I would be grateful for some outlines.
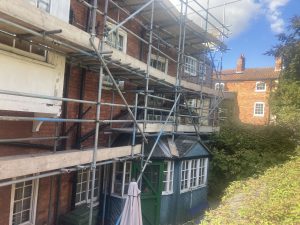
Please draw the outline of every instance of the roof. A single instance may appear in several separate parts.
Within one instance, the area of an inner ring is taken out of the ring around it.
[[[175,139],[175,143],[171,142],[171,137],[162,137],[159,141],[153,152],[152,157],[155,158],[176,158],[195,157],[208,156],[210,155],[209,151],[206,147],[206,146],[199,142],[197,138],[198,137],[186,136],[180,136]],[[156,141],[156,137],[151,139],[150,139],[148,144],[146,145],[145,146],[145,155],[149,155],[153,145]]]
[[[265,80],[274,80],[279,78],[280,71],[275,71],[274,68],[270,67],[268,68],[252,68],[246,69],[242,72],[240,73],[236,73],[235,69],[231,69],[225,70],[222,71],[221,80],[224,81],[246,81]]]

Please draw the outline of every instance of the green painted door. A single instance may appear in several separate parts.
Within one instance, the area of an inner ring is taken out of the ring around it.
[[[163,166],[163,162],[153,162],[147,166],[142,177],[141,200],[143,220],[143,225],[159,225],[160,217],[160,206],[162,187]],[[135,165],[135,169],[137,176],[139,173],[139,165]]]

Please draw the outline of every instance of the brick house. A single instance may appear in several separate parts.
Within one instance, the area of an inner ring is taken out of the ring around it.
[[[278,80],[281,68],[281,63],[280,58],[276,60],[274,68],[246,68],[245,64],[245,58],[242,54],[237,61],[236,69],[231,69],[223,70],[221,76],[221,82],[214,85],[216,89],[222,88],[226,92],[234,92],[236,95],[236,105],[235,114],[242,123],[252,124],[257,125],[264,125],[269,124],[272,119],[272,115],[270,111],[269,100],[270,94],[276,87]]]
[[[219,130],[217,119],[211,116],[216,114],[217,108],[214,101],[220,95],[211,84],[211,63],[207,59],[203,60],[203,48],[207,41],[223,48],[222,43],[215,36],[208,34],[200,27],[189,20],[187,26],[185,51],[178,51],[179,31],[184,28],[177,24],[181,15],[168,0],[154,2],[152,11],[148,1],[139,0],[121,1],[98,0],[97,16],[91,1],[63,0],[1,0],[0,5],[0,209],[0,225],[19,225],[88,224],[90,211],[95,224],[114,224],[120,215],[129,183],[134,175],[134,167],[140,164],[144,156],[142,150],[147,144],[143,137],[157,137],[164,122],[168,119],[164,128],[164,137],[171,141],[169,145],[176,148],[173,142],[179,137],[205,135]],[[178,174],[184,172],[185,178],[179,176],[174,184],[171,165],[165,168],[161,162],[159,174],[168,174],[167,178],[163,176],[156,182],[172,184],[167,188],[179,190],[182,183],[186,183],[187,189],[181,195],[187,202],[196,197],[192,204],[185,204],[189,208],[196,209],[206,201],[208,156],[201,155],[202,147],[197,140],[189,140],[190,146],[201,146],[192,150],[196,153],[185,164],[185,168],[178,164]],[[145,4],[149,4],[145,12],[117,28],[118,24]],[[152,214],[153,220],[143,224],[158,224],[161,219],[159,209],[156,214]],[[154,205],[160,209],[160,195],[167,190],[158,188]],[[151,11],[156,13],[153,19],[154,27],[150,29]],[[149,164],[147,172],[154,174],[154,165]],[[170,113],[172,107],[177,109],[176,113]],[[95,50],[99,43],[102,51]],[[127,143],[122,145],[122,139],[126,139]],[[176,97],[184,92],[184,97]],[[190,218],[182,217],[182,222]],[[182,207],[176,210],[188,210]],[[181,57],[181,63],[176,62]]]

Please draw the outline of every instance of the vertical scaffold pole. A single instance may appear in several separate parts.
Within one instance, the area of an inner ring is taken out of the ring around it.
[[[146,83],[145,89],[144,104],[144,114],[143,131],[147,130],[146,129],[147,122],[148,116],[148,101],[149,83],[150,71],[151,55],[152,49],[153,31],[153,24],[154,10],[155,0],[153,0],[151,6],[151,16],[149,32],[149,40],[148,51],[147,64]],[[142,153],[141,165],[140,165],[142,170],[143,166],[144,154],[145,145],[145,142],[143,139],[142,146],[142,150],[141,155]],[[140,188],[141,188],[142,183],[142,179],[139,184]]]

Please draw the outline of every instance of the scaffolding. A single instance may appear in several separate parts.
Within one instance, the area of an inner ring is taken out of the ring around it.
[[[209,0],[204,8],[197,0],[178,0],[179,5],[173,5],[167,0],[152,0],[148,1],[138,0],[122,1],[104,0],[100,2],[94,0],[90,3],[84,0],[77,1],[89,11],[89,21],[88,28],[90,49],[63,40],[55,35],[62,32],[59,27],[55,30],[41,32],[13,21],[8,18],[0,18],[0,33],[13,40],[22,40],[47,51],[53,51],[66,56],[70,67],[77,66],[96,73],[98,81],[97,100],[83,100],[83,93],[79,99],[64,97],[58,97],[34,94],[5,90],[0,90],[0,94],[58,101],[65,103],[78,103],[80,107],[78,118],[66,118],[66,114],[60,118],[13,116],[0,116],[0,120],[11,121],[26,121],[49,122],[55,123],[55,134],[51,137],[16,138],[0,139],[0,143],[22,142],[29,141],[54,140],[53,153],[57,151],[58,146],[63,146],[64,140],[68,139],[68,130],[60,136],[58,131],[59,127],[68,123],[72,124],[69,131],[77,127],[77,147],[80,148],[81,144],[90,137],[94,137],[94,144],[92,154],[92,160],[89,165],[78,165],[26,177],[0,182],[0,186],[36,178],[51,176],[67,172],[72,172],[84,167],[89,167],[92,172],[92,179],[91,196],[94,196],[96,166],[111,163],[115,161],[137,158],[141,159],[141,173],[137,180],[141,184],[141,175],[145,170],[150,161],[152,154],[162,135],[169,135],[174,139],[177,134],[184,134],[196,136],[201,140],[202,130],[206,120],[211,128],[217,126],[218,106],[224,97],[222,89],[214,90],[214,83],[219,82],[222,66],[222,62],[215,63],[215,53],[224,51],[223,37],[227,37],[228,28],[213,15],[209,11]],[[132,150],[129,156],[123,157],[102,162],[97,162],[97,154],[99,154],[99,132],[104,128],[109,134],[108,147],[111,147],[115,134],[128,133],[132,135]],[[140,59],[145,65],[141,68],[118,59],[112,55],[118,47],[121,29],[140,42],[146,52],[142,52]],[[173,78],[164,79],[158,76],[166,76],[158,68],[154,70],[153,59],[158,63],[160,58],[176,64],[176,71]],[[193,57],[202,68],[196,66],[195,76],[188,78],[185,74],[188,69],[185,65],[189,57]],[[105,82],[111,83],[112,102],[103,102],[102,95]],[[114,119],[113,112],[115,107],[123,108],[127,110],[129,116],[124,119]],[[139,25],[144,31],[143,38],[126,25],[132,21]],[[89,133],[82,135],[80,130],[83,123],[95,124],[94,129]],[[148,156],[144,155],[145,146],[151,136],[155,136],[155,141]],[[188,16],[191,12],[205,22],[202,29]],[[119,81],[125,81],[134,84],[136,88],[129,90],[123,90]],[[110,118],[101,119],[102,106],[110,107]],[[96,108],[95,118],[91,119],[83,118],[92,107]],[[141,140],[141,154],[134,154],[133,148],[137,145],[137,140]],[[187,121],[194,129],[187,131],[181,128],[183,121]],[[134,102],[128,102],[124,96],[124,92],[134,94]],[[93,206],[92,200],[90,206],[89,224],[92,224]],[[163,109],[152,102],[164,102],[167,107]],[[209,33],[208,27],[218,33],[219,38]],[[116,94],[121,98],[122,103],[114,103]],[[206,98],[212,100],[209,106],[204,106]],[[108,11],[113,8],[117,12],[114,16]],[[196,99],[194,105],[190,106],[189,100]],[[165,49],[170,49],[176,54],[169,54]],[[205,78],[205,74],[210,74],[212,79]],[[130,124],[130,127],[122,127],[121,124]],[[113,45],[111,41],[113,34],[115,39]],[[89,106],[84,112],[83,105]],[[15,30],[27,35],[19,35]],[[3,27],[11,27],[7,31]],[[148,129],[151,124],[154,128]],[[97,24],[100,20],[102,25]]]

